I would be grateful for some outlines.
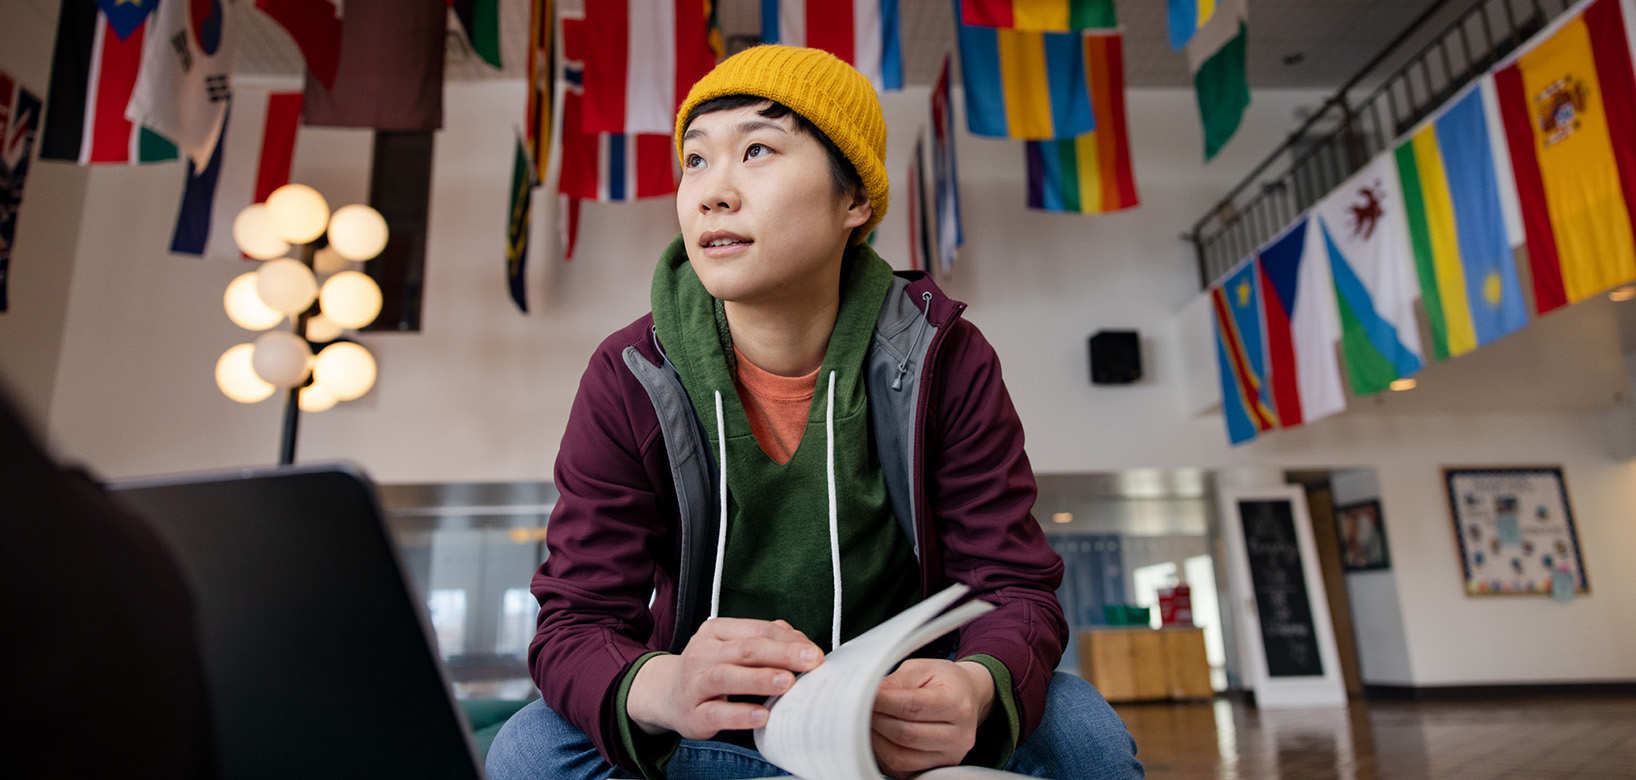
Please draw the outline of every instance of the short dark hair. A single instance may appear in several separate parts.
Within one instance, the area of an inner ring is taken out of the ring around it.
[[[685,131],[697,117],[710,113],[731,110],[766,103],[766,106],[757,111],[757,115],[771,119],[777,119],[787,116],[791,117],[797,131],[815,138],[825,149],[829,164],[829,170],[837,193],[844,196],[865,191],[864,184],[855,166],[841,151],[828,136],[815,125],[786,105],[770,99],[752,95],[741,94],[719,97],[701,102],[690,111],[683,126]]]

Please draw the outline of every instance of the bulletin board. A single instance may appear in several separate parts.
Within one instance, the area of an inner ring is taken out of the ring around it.
[[[1561,467],[1539,467],[1444,468],[1445,483],[1459,549],[1465,592],[1471,596],[1506,594],[1566,596],[1567,592],[1586,593],[1589,589]]]

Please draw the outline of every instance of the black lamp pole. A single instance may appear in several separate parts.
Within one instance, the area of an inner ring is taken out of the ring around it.
[[[279,461],[280,465],[293,465],[300,412],[299,401],[302,387],[312,382],[310,373],[305,383],[291,388],[288,392],[285,411]],[[315,241],[298,245],[299,254],[297,259],[311,270],[314,266]],[[295,334],[306,341],[306,325],[316,301],[311,305],[294,317]]]

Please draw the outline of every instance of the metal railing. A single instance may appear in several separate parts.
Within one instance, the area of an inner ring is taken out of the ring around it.
[[[1466,0],[1470,5],[1441,28],[1427,26],[1439,15],[1446,17],[1452,0],[1440,0],[1430,6],[1305,121],[1286,141],[1195,223],[1187,237],[1195,244],[1201,289],[1206,289],[1269,239],[1273,238],[1303,212],[1515,49],[1572,4],[1572,0]]]

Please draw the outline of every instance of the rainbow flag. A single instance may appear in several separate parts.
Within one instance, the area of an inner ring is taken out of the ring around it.
[[[1086,69],[1098,129],[1089,134],[1070,139],[1025,142],[1028,165],[1028,204],[1030,208],[1051,211],[1093,214],[1113,212],[1137,206],[1139,202],[1131,163],[1125,114],[1122,39],[1119,35],[1086,35],[1084,40]]]
[[[1223,407],[1230,442],[1235,445],[1254,438],[1262,432],[1279,426],[1266,376],[1266,362],[1262,332],[1259,282],[1256,263],[1252,261],[1244,264],[1211,290]]]
[[[1503,207],[1482,88],[1476,87],[1452,104],[1439,116],[1395,150],[1414,257],[1431,334],[1430,357],[1439,360],[1461,355],[1523,327],[1528,321]]]
[[[1216,0],[1167,0],[1167,14],[1170,43],[1175,50],[1181,50],[1209,20],[1214,15],[1217,5]]]
[[[1495,74],[1500,111],[1509,146],[1533,274],[1537,313],[1541,314],[1636,278],[1636,254],[1631,206],[1636,199],[1636,83],[1619,0],[1594,0],[1555,23],[1556,30]]]
[[[1082,34],[1042,32],[959,25],[958,33],[969,130],[975,135],[1041,140],[1077,137],[1097,129],[1087,83]]]
[[[1119,27],[1113,0],[959,0],[960,23],[967,25],[1025,30],[1058,32],[1100,30],[1112,31]]]

